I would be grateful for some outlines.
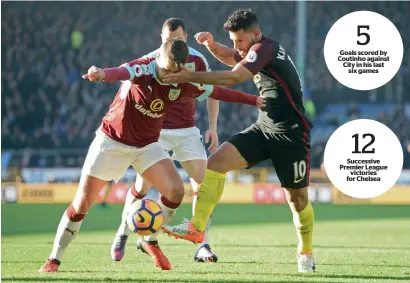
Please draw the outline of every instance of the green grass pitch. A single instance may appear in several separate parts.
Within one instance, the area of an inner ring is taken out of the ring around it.
[[[66,252],[58,273],[54,274],[39,274],[38,270],[44,262],[51,250],[55,231],[66,205],[46,204],[7,204],[2,205],[1,274],[2,282],[198,282],[377,282],[410,282],[410,206],[341,205],[321,204],[313,204],[316,218],[314,232],[314,248],[317,270],[316,274],[298,274],[295,253],[297,240],[289,208],[285,205],[222,204],[215,209],[210,242],[215,252],[220,258],[219,263],[195,263],[192,258],[197,247],[190,243],[164,236],[160,236],[160,244],[164,252],[169,258],[173,266],[172,271],[162,271],[155,267],[149,257],[136,249],[137,236],[131,235],[123,262],[113,262],[110,257],[110,248],[120,217],[122,208],[119,204],[106,209],[93,208],[85,219],[81,232]],[[187,204],[181,207],[172,223],[180,222],[182,217],[191,215],[191,206]]]

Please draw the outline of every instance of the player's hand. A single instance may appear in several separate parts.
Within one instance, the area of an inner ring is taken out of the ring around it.
[[[213,44],[214,40],[213,35],[209,32],[200,32],[196,34],[194,36],[198,44],[204,45],[207,46],[211,46]]]
[[[166,83],[187,83],[189,82],[191,77],[190,75],[191,71],[183,64],[180,64],[180,71],[166,75],[163,79],[163,82]]]
[[[87,74],[85,74],[81,77],[84,79],[87,79],[93,82],[98,82],[104,80],[106,75],[103,69],[97,67],[93,65],[88,70]]]
[[[258,96],[256,103],[256,107],[259,109],[263,109],[261,108],[265,107],[266,103],[266,98],[263,96]]]
[[[218,135],[216,130],[212,130],[210,129],[206,132],[205,137],[205,142],[207,145],[210,141],[211,142],[208,148],[211,153],[214,153],[219,146],[219,140]]]

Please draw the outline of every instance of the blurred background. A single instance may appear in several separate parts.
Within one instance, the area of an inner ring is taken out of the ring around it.
[[[232,47],[228,34],[221,27],[232,11],[241,7],[251,8],[258,16],[263,33],[278,40],[292,57],[298,68],[303,81],[307,114],[314,124],[312,132],[312,188],[318,181],[328,201],[332,196],[331,187],[321,167],[325,144],[331,134],[342,124],[353,119],[364,118],[375,119],[389,126],[397,135],[402,143],[404,155],[404,168],[410,169],[410,36],[410,5],[406,2],[304,2],[298,4],[293,2],[239,2],[205,3],[197,2],[75,2],[8,2],[2,4],[2,77],[1,88],[2,167],[3,200],[37,202],[42,198],[55,201],[69,201],[74,192],[89,145],[118,88],[118,84],[94,84],[81,79],[81,75],[93,64],[103,67],[117,66],[147,53],[159,47],[161,28],[164,20],[170,17],[180,17],[185,21],[189,37],[188,44],[203,53],[214,70],[227,69],[193,40],[193,35],[200,31],[211,31],[216,40]],[[381,13],[394,23],[402,36],[404,47],[403,63],[397,75],[385,86],[373,91],[355,91],[343,86],[334,79],[326,67],[323,54],[324,41],[329,28],[343,15],[358,10],[370,10]],[[251,201],[272,202],[272,186],[277,187],[278,180],[270,163],[266,162],[253,170],[230,172],[228,183],[253,185],[244,200]],[[256,119],[257,111],[251,106],[221,103],[218,128],[221,143],[231,135],[244,129]],[[203,134],[208,128],[206,103],[197,103],[196,121]],[[250,81],[234,87],[248,93],[257,94],[254,84]],[[117,184],[110,201],[120,201],[125,196]],[[130,169],[121,181],[125,184],[134,182],[135,172]],[[409,172],[404,170],[398,184],[409,185]],[[70,193],[60,199],[55,195],[62,191]],[[268,186],[255,189],[255,182]],[[184,180],[188,181],[186,174],[181,170]]]

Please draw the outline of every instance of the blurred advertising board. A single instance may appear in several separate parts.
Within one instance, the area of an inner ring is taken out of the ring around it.
[[[2,186],[2,190],[3,196],[6,192],[6,188],[14,188],[15,193],[13,198],[11,193],[8,193],[10,202],[13,199],[14,203],[18,197],[18,203],[68,203],[72,201],[75,196],[78,185],[78,183],[59,183],[37,184],[28,184],[24,183],[17,186]],[[220,202],[225,203],[252,203],[252,186],[245,184],[227,184]],[[110,191],[107,196],[107,202],[112,203],[124,203],[130,184],[128,183],[114,183]],[[190,183],[185,183],[185,193],[184,202],[190,203],[193,199],[193,192]],[[101,202],[106,193],[107,187],[106,185],[101,191],[97,197],[97,202]]]
[[[284,190],[279,183],[275,184],[258,183],[253,185],[253,203],[271,203],[275,204],[286,203],[286,198]],[[332,194],[331,185],[328,183],[311,183],[308,188],[309,198],[309,202],[332,203]]]
[[[333,201],[334,204],[410,204],[410,185],[394,185],[390,190],[383,194],[377,197],[369,199],[361,199],[353,198],[344,194],[334,187],[332,187]]]

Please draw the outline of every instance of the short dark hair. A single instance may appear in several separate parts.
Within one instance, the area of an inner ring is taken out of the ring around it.
[[[180,39],[175,38],[172,38],[168,39],[162,44],[165,56],[167,57],[169,61],[178,66],[181,64],[185,64],[188,58],[189,54],[188,46],[187,45],[185,41]]]
[[[185,24],[183,20],[179,18],[176,18],[172,17],[174,18],[168,18],[164,23],[162,29],[163,31],[166,27],[167,28],[171,31],[174,31],[177,30],[180,26],[184,32],[185,30]]]
[[[234,11],[223,26],[225,30],[236,32],[240,30],[242,30],[246,31],[253,27],[258,26],[258,21],[257,16],[253,13],[252,13],[250,9],[239,9],[235,11]]]

